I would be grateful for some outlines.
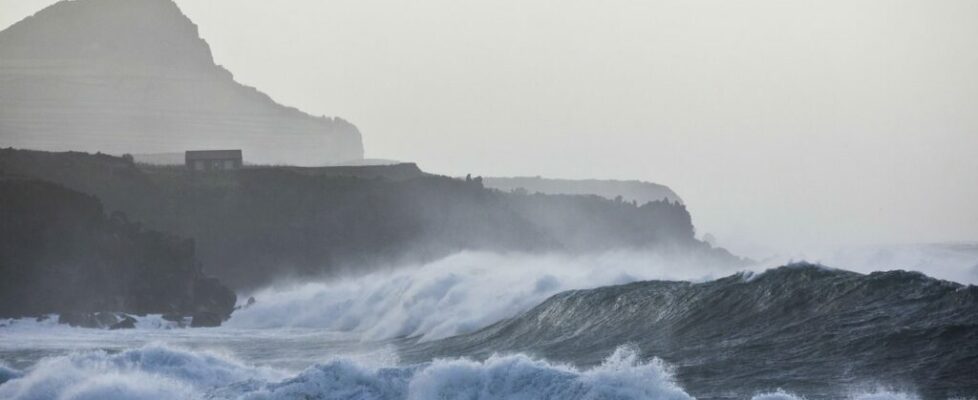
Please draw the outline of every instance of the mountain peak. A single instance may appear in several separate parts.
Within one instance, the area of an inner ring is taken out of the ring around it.
[[[319,118],[279,104],[257,89],[238,84],[227,70],[215,64],[209,45],[200,36],[197,27],[172,0],[75,0],[58,2],[0,32],[0,133],[0,145],[54,151],[75,150],[114,153],[163,153],[205,148],[243,149],[246,162],[304,165],[322,165],[363,158],[361,135],[355,126],[339,118]]]
[[[143,67],[192,70],[214,70],[213,58],[209,46],[199,35],[197,26],[185,16],[172,0],[75,0],[59,2],[13,25],[0,35],[0,52],[8,62],[31,63],[61,63],[70,61],[76,63],[137,65]]]

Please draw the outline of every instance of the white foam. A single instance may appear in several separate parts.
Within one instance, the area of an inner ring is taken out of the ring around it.
[[[917,394],[879,389],[871,391],[856,391],[849,394],[846,398],[849,400],[919,400]],[[758,394],[752,397],[752,400],[804,400],[804,397],[778,389],[777,391]]]
[[[636,351],[621,347],[600,366],[585,370],[534,359],[523,355],[494,356],[484,361],[460,359],[438,360],[425,364],[409,366],[368,367],[347,359],[340,359],[313,366],[290,378],[270,369],[253,367],[213,354],[192,352],[158,345],[151,345],[117,354],[93,351],[45,359],[18,377],[0,385],[0,398],[16,400],[37,399],[133,399],[201,398],[279,399],[296,398],[339,399],[416,399],[455,398],[503,399],[664,399],[687,400],[692,398],[676,385],[670,372],[660,361],[640,362]]]
[[[495,356],[481,362],[464,359],[440,360],[420,366],[369,370],[345,361],[337,361],[310,368],[295,378],[247,394],[244,398],[254,399],[305,398],[340,399],[452,399],[456,398],[481,399],[665,399],[687,400],[692,398],[676,385],[669,371],[658,361],[639,363],[637,353],[627,348],[620,348],[599,367],[583,371],[569,366],[553,364],[521,355]]]
[[[57,314],[50,314],[37,318],[6,318],[0,319],[0,329],[7,332],[42,329],[48,329],[59,326]]]
[[[912,393],[888,391],[884,390],[877,391],[854,393],[850,395],[850,400],[919,400],[919,396]]]
[[[251,379],[269,379],[280,378],[282,374],[270,369],[249,367],[233,360],[210,353],[183,351],[156,344],[114,354],[99,350],[45,358],[24,372],[23,376],[11,379],[0,386],[0,398],[11,399],[72,399],[191,398],[204,391]]]
[[[758,394],[752,397],[752,400],[799,400],[803,399],[803,398],[779,389],[779,390],[773,392],[769,392]]]
[[[58,324],[59,317],[58,314],[50,314],[40,318],[29,317],[27,318],[16,318],[0,319],[0,332],[7,333],[24,333],[32,331],[45,332],[49,332],[53,330],[88,329],[93,329],[91,328],[72,327],[66,324]],[[133,329],[154,330],[183,328],[189,326],[188,322],[176,322],[163,319],[162,314],[150,314],[144,316],[128,315],[136,320]]]

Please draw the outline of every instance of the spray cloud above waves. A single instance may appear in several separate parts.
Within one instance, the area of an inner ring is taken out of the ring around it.
[[[711,260],[690,256],[667,256],[648,251],[629,251],[623,250],[588,255],[473,252],[462,252],[433,262],[400,268],[347,279],[279,285],[254,292],[255,304],[235,312],[227,324],[231,327],[310,327],[361,332],[368,340],[420,335],[423,340],[439,339],[475,330],[533,307],[552,295],[565,290],[590,288],[652,279],[703,280],[728,275],[737,271],[728,265],[714,265]]]
[[[585,255],[560,253],[533,254],[529,253],[461,252],[436,261],[409,265],[356,277],[308,282],[281,283],[249,293],[241,298],[253,296],[257,303],[237,311],[227,323],[231,327],[252,328],[306,327],[355,332],[367,339],[384,339],[402,337],[419,337],[423,340],[434,340],[470,332],[525,311],[553,295],[563,291],[629,283],[643,280],[708,281],[740,272],[759,273],[795,260],[786,259],[770,260],[739,267],[695,255],[667,255],[652,251],[619,250]],[[866,273],[883,270],[917,270],[934,277],[966,284],[978,282],[978,261],[973,253],[958,248],[906,246],[893,248],[868,247],[836,252],[821,260],[828,267]]]

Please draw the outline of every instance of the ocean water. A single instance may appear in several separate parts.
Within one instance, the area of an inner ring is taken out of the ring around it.
[[[675,379],[669,365],[657,359],[642,359],[636,350],[625,345],[612,352],[601,364],[586,368],[551,362],[523,354],[495,355],[481,361],[464,358],[438,359],[425,363],[401,364],[392,344],[351,341],[342,334],[322,333],[307,329],[251,331],[219,328],[166,330],[99,331],[76,328],[53,328],[42,334],[29,334],[24,326],[17,332],[3,332],[0,356],[20,366],[0,366],[0,399],[414,399],[694,399]],[[851,399],[915,399],[915,394],[879,390],[851,393]],[[741,394],[744,398],[767,399],[802,399],[797,395],[777,390],[770,392]]]
[[[966,372],[978,358],[978,288],[902,272],[867,275],[814,266],[735,272],[689,260],[671,260],[632,253],[611,253],[590,258],[463,253],[433,263],[338,281],[281,285],[252,293],[258,303],[237,312],[222,328],[181,328],[157,316],[139,317],[136,329],[114,331],[66,327],[49,319],[0,320],[0,399],[681,399],[702,398],[768,399],[896,399],[973,398],[978,391],[978,375]],[[630,283],[654,279],[678,281]]]
[[[690,399],[689,395],[674,383],[666,367],[657,361],[641,362],[627,347],[610,355],[603,365],[585,370],[535,359],[522,355],[498,356],[481,361],[461,359],[441,360],[412,365],[400,365],[395,358],[387,358],[383,349],[354,354],[328,356],[304,368],[271,367],[279,360],[278,354],[267,361],[254,348],[290,342],[322,348],[323,337],[301,334],[284,341],[285,331],[275,340],[255,339],[245,346],[239,339],[242,332],[226,333],[233,343],[219,345],[214,339],[225,335],[218,330],[201,334],[199,341],[180,334],[179,341],[196,349],[158,343],[141,345],[124,350],[116,343],[104,343],[115,350],[78,349],[58,355],[49,352],[24,370],[6,369],[6,382],[0,385],[0,397],[13,399],[204,398],[280,399],[291,398],[341,399],[388,399],[495,398],[626,399],[652,398],[671,399]],[[126,334],[120,340],[132,343],[133,338]],[[120,336],[112,333],[102,336],[108,339]]]

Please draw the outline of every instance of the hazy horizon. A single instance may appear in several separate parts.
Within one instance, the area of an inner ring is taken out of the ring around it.
[[[824,246],[978,240],[978,76],[978,3],[969,1],[914,2],[906,1],[751,2],[687,1],[594,3],[541,1],[454,2],[443,0],[422,3],[296,0],[282,5],[250,0],[175,1],[198,26],[217,59],[241,81],[271,95],[277,101],[310,113],[342,117],[360,127],[367,157],[413,161],[428,171],[450,175],[521,176],[646,180],[670,186],[686,201],[699,234],[712,233],[721,245],[754,256],[759,246],[793,254]],[[50,0],[0,0],[0,30],[55,2]]]

